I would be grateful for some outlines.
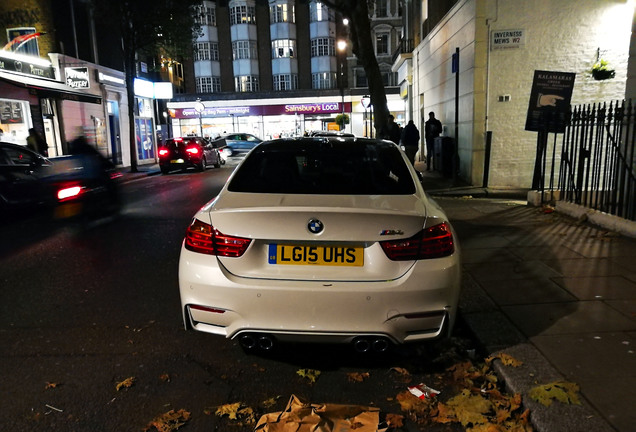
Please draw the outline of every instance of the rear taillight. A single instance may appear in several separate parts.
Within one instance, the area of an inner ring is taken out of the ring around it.
[[[228,236],[221,233],[212,226],[194,218],[187,230],[185,240],[185,248],[194,252],[219,256],[232,257],[240,257],[245,252],[252,239]]]
[[[82,193],[83,189],[80,185],[72,185],[60,188],[57,192],[57,196],[58,200],[62,201],[76,198]]]
[[[185,151],[191,154],[196,155],[199,153],[199,149],[196,147],[188,147]]]
[[[424,229],[414,236],[408,239],[393,240],[380,242],[381,246],[388,258],[394,261],[417,260],[437,258],[448,256],[454,253],[454,243],[453,238],[449,224],[445,222],[429,228]]]
[[[165,148],[160,148],[158,151],[159,157],[166,156],[169,154],[169,150]]]

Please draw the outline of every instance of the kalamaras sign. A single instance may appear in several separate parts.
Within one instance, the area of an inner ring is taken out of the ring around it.
[[[66,83],[69,87],[77,89],[86,89],[90,88],[90,85],[88,68],[84,67],[73,68],[67,67],[65,69]]]

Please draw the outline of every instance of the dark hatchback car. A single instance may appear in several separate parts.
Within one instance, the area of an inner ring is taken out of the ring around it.
[[[4,142],[0,142],[0,218],[6,218],[19,211],[31,210],[54,202],[49,190],[44,185],[44,179],[50,175],[50,169],[53,163],[48,159],[30,150],[24,146]]]
[[[11,219],[18,216],[39,213],[48,214],[57,219],[76,219],[82,217],[99,217],[106,214],[113,214],[119,210],[118,181],[120,174],[111,163],[88,145],[77,140],[68,144],[75,154],[47,159],[23,146],[7,143],[0,143],[0,219]]]
[[[165,174],[177,169],[184,170],[192,166],[200,171],[205,170],[207,166],[213,166],[217,169],[223,163],[217,148],[205,138],[197,137],[177,137],[165,141],[165,143],[158,148],[159,162],[161,173]]]

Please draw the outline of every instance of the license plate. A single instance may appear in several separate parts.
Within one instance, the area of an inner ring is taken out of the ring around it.
[[[363,266],[364,262],[364,250],[360,247],[338,246],[317,246],[274,244],[270,244],[269,249],[268,260],[269,264],[288,265],[309,265],[332,266]]]
[[[170,163],[175,164],[183,164],[185,162],[184,159],[174,159],[170,161]]]
[[[81,213],[82,209],[82,203],[68,203],[66,204],[62,204],[55,208],[55,218],[59,219],[63,219],[70,218],[76,216]]]

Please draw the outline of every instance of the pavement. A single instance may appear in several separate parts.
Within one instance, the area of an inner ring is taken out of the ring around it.
[[[462,251],[463,285],[460,303],[461,316],[480,342],[486,355],[506,353],[523,364],[516,367],[504,365],[499,359],[493,363],[509,391],[520,393],[535,430],[542,432],[636,432],[636,265],[636,240],[592,224],[585,218],[577,219],[549,208],[527,205],[527,189],[472,187],[433,171],[426,171],[422,162],[416,162],[416,168],[423,173],[423,185],[428,192],[445,210],[457,232]],[[551,383],[554,396],[567,396],[567,383],[575,383],[580,389],[564,402],[555,400],[548,407],[530,397],[531,389]],[[157,165],[139,166],[139,173],[124,173],[125,181],[160,173]]]
[[[636,240],[590,223],[587,218],[574,218],[551,208],[527,205],[527,190],[472,187],[442,176],[437,172],[425,171],[421,162],[415,167],[424,174],[424,188],[445,210],[457,232],[462,251],[463,289],[460,302],[461,316],[483,346],[486,355],[505,353],[524,363],[520,367],[505,366],[498,360],[494,363],[508,390],[522,394],[525,407],[530,408],[532,425],[540,432],[573,432],[636,431],[636,265]],[[530,390],[538,386],[559,381],[578,384],[580,405],[556,401],[547,407],[530,398]]]

